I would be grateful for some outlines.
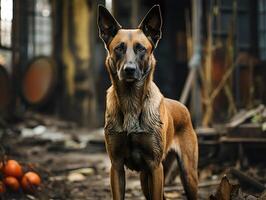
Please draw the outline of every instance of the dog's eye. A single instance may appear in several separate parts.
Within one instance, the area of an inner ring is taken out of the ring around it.
[[[125,43],[120,43],[119,45],[114,48],[116,49],[114,49],[116,53],[121,53],[125,52],[126,47]]]
[[[146,52],[146,48],[142,45],[139,43],[138,42],[135,46],[135,50],[136,52],[145,53]]]

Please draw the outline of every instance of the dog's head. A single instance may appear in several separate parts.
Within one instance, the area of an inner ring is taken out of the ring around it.
[[[98,14],[98,25],[100,38],[102,39],[108,52],[108,54],[106,62],[109,72],[115,75],[121,81],[132,82],[141,80],[147,76],[152,69],[154,60],[153,51],[156,47],[161,37],[161,30],[162,22],[160,9],[159,5],[154,5],[150,10],[136,29],[123,29],[121,26],[105,7],[99,5]]]

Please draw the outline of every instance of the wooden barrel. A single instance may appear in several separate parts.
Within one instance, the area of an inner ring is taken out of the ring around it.
[[[54,61],[48,57],[44,57],[42,56],[43,57],[38,57],[32,60],[28,66],[22,80],[22,94],[24,99],[28,104],[38,106],[42,105],[48,101],[51,96],[51,95],[55,88],[57,77],[57,72]]]
[[[4,66],[0,65],[0,113],[6,112],[11,99],[11,89],[9,76]]]

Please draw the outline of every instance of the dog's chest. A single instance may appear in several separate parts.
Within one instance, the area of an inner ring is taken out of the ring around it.
[[[127,135],[126,140],[126,149],[124,157],[125,164],[129,169],[139,171],[146,170],[150,168],[152,168],[158,164],[161,159],[161,140],[160,135],[159,135],[148,133],[142,132],[144,133],[131,133]]]
[[[147,168],[153,168],[160,163],[163,155],[163,147],[161,134],[162,124],[160,117],[160,104],[162,100],[162,96],[154,83],[151,83],[146,97],[141,105],[135,104],[138,100],[133,98],[131,101],[125,102],[125,99],[119,101],[116,98],[113,86],[108,90],[107,97],[107,102],[105,124],[105,134],[107,149],[112,162],[123,163],[129,168],[137,171],[144,170]]]

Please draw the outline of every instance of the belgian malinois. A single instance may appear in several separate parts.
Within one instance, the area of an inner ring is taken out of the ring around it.
[[[193,200],[197,199],[197,190],[198,178],[197,174],[198,152],[197,138],[192,125],[189,112],[185,106],[178,102],[164,97],[153,81],[153,75],[155,68],[155,59],[153,53],[161,37],[162,18],[159,5],[154,5],[136,29],[123,29],[105,7],[99,5],[98,16],[98,22],[99,34],[104,43],[107,50],[106,66],[109,73],[112,85],[107,91],[105,121],[105,138],[106,146],[111,162],[110,176],[113,199],[118,200],[124,199],[125,195],[125,171],[124,166],[132,170],[140,172],[140,178],[142,190],[147,200],[160,200],[164,199],[164,177],[163,162],[169,151],[174,151],[179,165],[180,173],[185,192],[189,200]]]

